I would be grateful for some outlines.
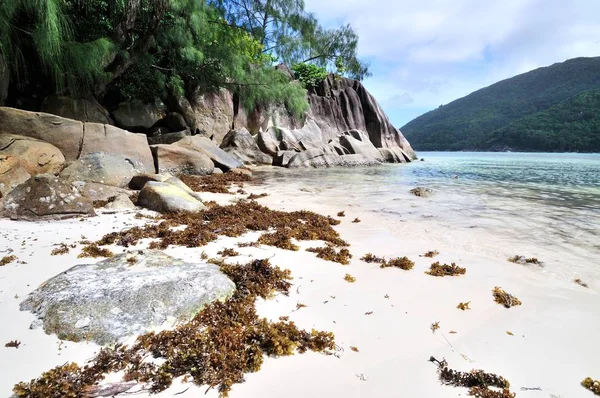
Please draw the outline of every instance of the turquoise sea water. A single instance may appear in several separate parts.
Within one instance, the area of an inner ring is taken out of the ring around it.
[[[403,165],[384,165],[379,167],[347,169],[271,170],[257,173],[271,188],[290,195],[290,201],[299,189],[311,191],[318,202],[356,207],[380,216],[389,230],[399,234],[409,230],[418,237],[463,250],[500,258],[515,254],[540,257],[547,265],[544,271],[565,278],[579,277],[600,280],[600,154],[478,153],[450,153],[420,152],[418,157],[426,160]],[[431,188],[435,193],[429,198],[418,198],[407,192],[416,185]]]

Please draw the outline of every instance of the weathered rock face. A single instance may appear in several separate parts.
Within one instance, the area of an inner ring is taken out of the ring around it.
[[[52,95],[46,98],[42,104],[41,109],[42,112],[52,114],[66,118],[76,120],[83,122],[88,122],[104,124],[114,124],[108,112],[98,103],[94,97],[84,98],[78,98]]]
[[[121,128],[131,131],[144,131],[149,129],[166,116],[166,107],[162,104],[145,104],[138,101],[122,102],[112,113],[114,118],[115,124]]]
[[[18,159],[20,165],[31,175],[35,175],[47,173],[54,174],[60,172],[65,164],[65,159],[59,149],[48,143],[34,138],[9,134],[0,134],[0,156],[10,156]]]
[[[77,265],[45,282],[27,297],[20,305],[21,310],[33,312],[42,322],[45,333],[56,334],[59,338],[74,341],[91,340],[101,345],[114,344],[134,335],[142,334],[154,328],[171,327],[177,322],[189,321],[206,305],[216,300],[223,300],[230,296],[235,289],[234,283],[222,273],[216,265],[203,263],[191,264],[171,257],[159,251],[149,250],[142,253],[131,254],[125,253],[94,264]],[[134,265],[127,261],[131,258],[136,258]]]
[[[22,167],[18,158],[13,156],[5,155],[0,155],[0,198],[5,196],[17,186],[28,180],[30,178],[30,174]]]
[[[232,130],[225,136],[221,145],[221,148],[242,163],[250,165],[271,165],[273,160],[272,156],[267,155],[261,151],[255,139],[246,128],[241,128],[243,129]]]
[[[139,194],[137,205],[162,213],[193,212],[200,211],[206,207],[198,200],[197,196],[193,196],[191,192],[187,191],[182,188],[167,182],[160,182],[148,181]]]
[[[331,74],[320,86],[309,95],[312,116],[321,129],[326,139],[332,138],[341,131],[356,130],[366,131],[372,144],[377,148],[388,147],[400,147],[414,159],[416,156],[410,145],[399,130],[394,127],[375,99],[359,81],[345,78],[336,78]]]
[[[214,163],[204,152],[176,145],[164,145],[160,144],[150,146],[156,161],[158,173],[169,173],[176,174],[180,173],[196,175],[210,175],[214,170]]]
[[[86,154],[97,152],[104,152],[108,154],[123,155],[143,165],[146,172],[154,172],[154,163],[145,135],[132,133],[112,126],[94,123],[85,123],[49,114],[24,111],[12,108],[0,107],[0,134],[12,134],[35,138],[48,142],[58,148],[64,156],[67,162],[73,161]]]
[[[137,162],[122,155],[107,154],[102,152],[97,152],[84,155],[79,159],[71,163],[64,169],[60,175],[64,179],[72,182],[77,181],[82,181],[103,184],[118,187],[127,187],[131,179],[137,174],[147,170]]]
[[[3,199],[3,216],[18,220],[60,219],[94,214],[93,204],[91,200],[82,196],[73,185],[52,175],[40,175],[31,178],[14,189]]]
[[[186,137],[191,135],[188,130],[171,133],[162,134],[153,136],[147,138],[149,145],[153,145],[164,144],[166,145],[174,143],[181,140]]]
[[[132,192],[126,189],[107,185],[98,183],[90,182],[76,181],[71,184],[76,187],[79,193],[84,197],[89,199],[93,201],[100,200],[107,200],[112,197],[123,195],[129,196]]]
[[[119,194],[110,198],[110,202],[104,207],[107,209],[117,209],[122,210],[135,208],[135,206],[128,195],[124,194]]]
[[[193,136],[189,137],[186,137],[172,145],[180,146],[192,150],[204,152],[213,162],[215,166],[219,168],[223,171],[228,171],[231,169],[242,167],[242,163],[219,147],[212,141],[206,137],[198,136]]]
[[[194,135],[197,134],[214,140],[219,143],[232,127],[234,119],[234,107],[232,94],[227,90],[224,89],[213,93],[201,94],[195,94],[189,102],[186,98],[180,98],[172,101],[171,108],[182,115],[187,125],[191,130]]]

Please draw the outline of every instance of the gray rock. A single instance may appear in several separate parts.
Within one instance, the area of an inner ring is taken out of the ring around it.
[[[192,136],[190,137],[186,137],[172,145],[180,146],[189,149],[204,152],[213,162],[215,166],[225,172],[231,169],[243,166],[243,164],[234,157],[220,148],[212,141],[206,137],[196,136]]]
[[[197,196],[179,186],[173,185],[167,182],[158,182],[150,181],[145,184],[139,195],[137,205],[162,213],[189,212],[196,212],[206,208]]]
[[[247,129],[243,128],[241,129],[231,130],[223,139],[221,146],[221,148],[234,157],[242,163],[250,165],[271,165],[273,161],[272,157],[262,152],[254,138]]]
[[[174,132],[186,130],[188,127],[186,123],[185,118],[180,114],[176,112],[170,112],[164,119],[159,122],[159,124],[168,128],[169,130]]]
[[[78,192],[84,197],[91,199],[92,201],[103,200],[107,200],[112,197],[120,195],[124,195],[129,196],[133,192],[126,189],[93,182],[75,181],[71,184],[77,188]]]
[[[299,152],[291,150],[287,150],[289,151],[278,151],[275,157],[274,158],[273,165],[276,166],[287,167],[291,159],[296,156]]]
[[[147,250],[142,253],[125,253],[94,264],[77,265],[45,282],[27,297],[20,305],[20,310],[33,312],[42,322],[46,333],[55,334],[61,339],[74,341],[91,340],[101,345],[118,343],[131,336],[145,333],[155,328],[172,327],[175,323],[189,321],[206,305],[216,300],[224,300],[235,291],[235,284],[223,274],[216,265],[203,263],[191,264],[171,257],[159,251]],[[133,265],[128,262],[129,257],[137,259]]]
[[[146,134],[149,138],[152,137],[156,137],[172,133],[172,131],[166,127],[160,126],[154,126],[146,132]]]
[[[157,135],[153,136],[149,136],[147,140],[149,145],[168,144],[172,144],[177,142],[186,137],[191,135],[189,130],[180,131],[171,133]]]
[[[16,187],[28,180],[31,176],[26,169],[22,166],[18,157],[7,155],[0,155],[0,198],[7,195],[10,192]]]
[[[100,152],[85,155],[68,165],[60,174],[62,178],[71,181],[79,181],[90,182],[119,187],[127,187],[133,176],[146,170],[143,166],[131,159],[122,155],[108,154]]]
[[[131,189],[139,190],[143,189],[146,184],[151,181],[156,182],[162,182],[170,184],[175,186],[185,191],[192,196],[201,201],[200,194],[196,193],[178,178],[169,174],[140,174],[133,177],[129,185]]]
[[[158,173],[169,173],[176,174],[180,173],[196,175],[211,175],[215,167],[213,162],[205,153],[205,152],[173,144],[169,145],[158,144],[150,147],[156,161]]]
[[[433,193],[433,191],[431,189],[423,187],[418,187],[411,189],[409,192],[416,196],[421,197],[428,197],[432,195]]]
[[[83,197],[73,185],[52,175],[45,174],[33,177],[15,188],[2,199],[3,205],[2,216],[17,220],[26,220],[61,219],[94,214],[93,204],[91,199]]]
[[[353,136],[349,135],[344,135],[339,138],[339,143],[351,153],[349,154],[357,154],[362,155],[366,158],[369,159],[382,161],[383,159],[381,154],[379,150],[368,140],[364,141],[358,139]]]
[[[274,156],[279,152],[279,140],[277,139],[276,130],[274,129],[270,129],[265,132],[262,131],[258,132],[256,141],[259,148],[262,152],[269,155]]]
[[[78,98],[63,96],[51,95],[44,100],[41,107],[41,111],[47,113],[57,115],[66,118],[76,120],[83,122],[88,122],[113,125],[114,123],[107,110],[102,107],[93,96],[86,98]]]
[[[129,195],[123,194],[119,194],[112,198],[112,200],[104,207],[107,209],[123,210],[130,209],[134,209],[135,205],[130,199]]]
[[[165,108],[163,104],[145,104],[139,101],[123,102],[113,111],[114,120],[116,125],[124,129],[132,131],[140,131],[147,130],[154,126],[157,122],[165,117]]]

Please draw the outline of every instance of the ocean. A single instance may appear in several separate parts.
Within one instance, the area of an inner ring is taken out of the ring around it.
[[[256,175],[269,189],[286,194],[292,201],[299,191],[311,192],[320,203],[352,208],[367,212],[377,217],[383,228],[395,235],[427,240],[436,245],[497,258],[507,258],[514,255],[536,257],[545,264],[540,271],[555,277],[571,280],[578,278],[591,282],[600,281],[600,154],[485,153],[418,152],[418,156],[425,160],[401,165],[387,165],[365,168],[296,169],[261,169]],[[433,189],[433,194],[427,198],[416,197],[408,191],[417,186]]]

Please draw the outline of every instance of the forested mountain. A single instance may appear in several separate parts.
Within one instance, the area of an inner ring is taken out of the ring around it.
[[[505,150],[528,151],[600,151],[598,144],[600,130],[596,113],[600,111],[598,92],[600,88],[600,57],[574,59],[542,68],[502,81],[438,108],[415,119],[400,129],[416,150]]]

